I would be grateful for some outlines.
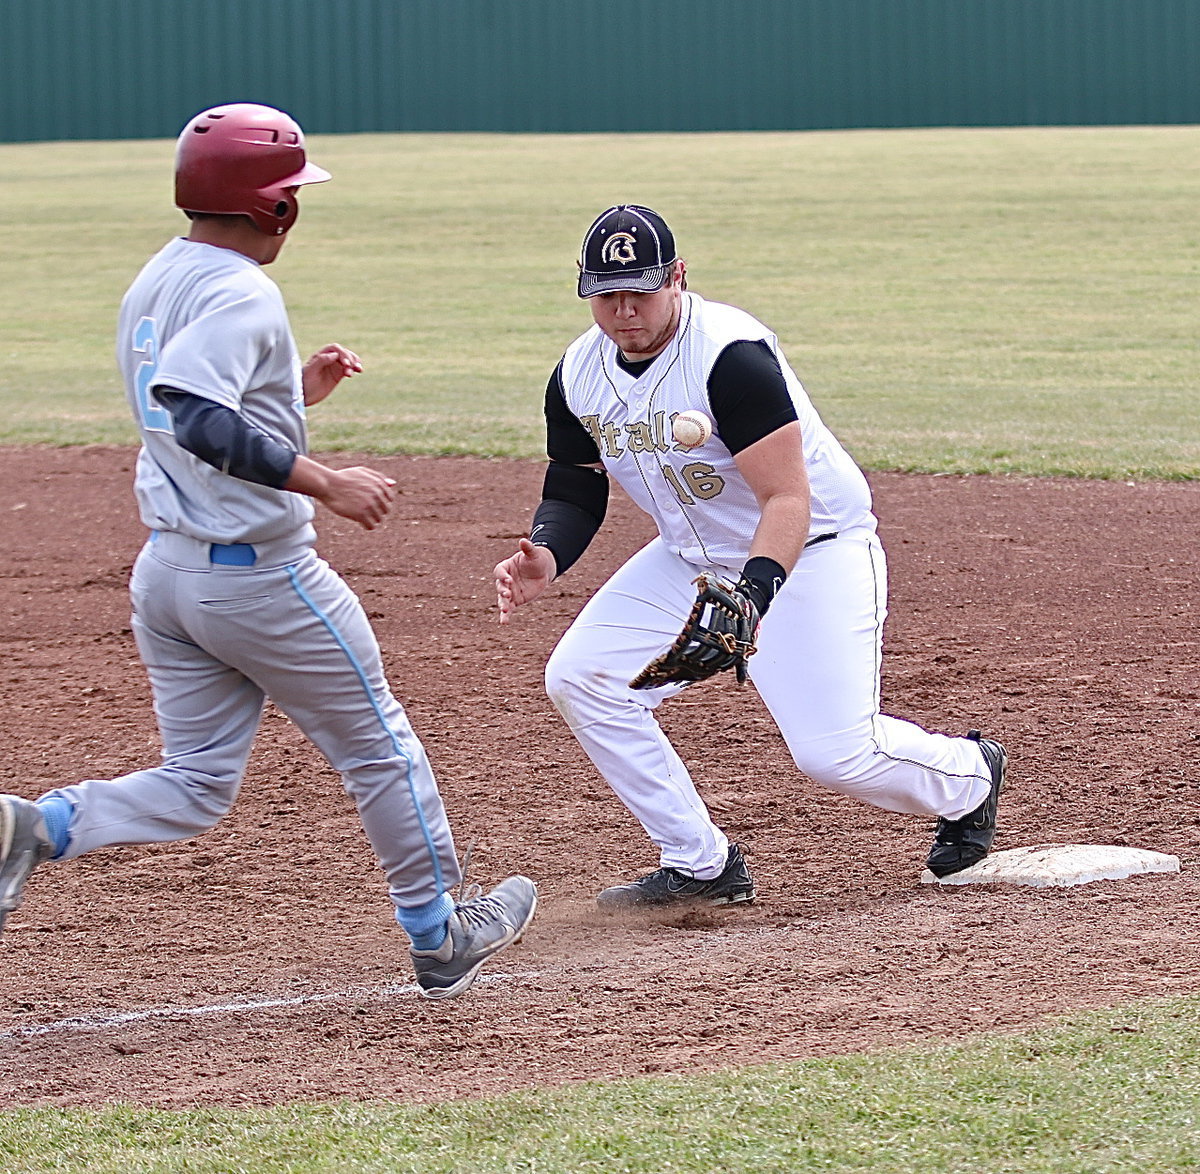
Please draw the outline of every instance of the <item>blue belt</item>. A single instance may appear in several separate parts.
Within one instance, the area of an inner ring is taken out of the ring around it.
[[[257,557],[254,546],[245,543],[223,544],[214,543],[210,547],[210,562],[219,565],[246,567],[255,565]]]

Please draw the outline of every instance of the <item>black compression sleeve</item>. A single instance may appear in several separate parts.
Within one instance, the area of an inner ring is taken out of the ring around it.
[[[729,344],[719,355],[710,372],[708,383],[709,398],[718,435],[731,453],[737,454],[798,417],[778,360],[768,345],[762,341],[742,340]]]
[[[534,544],[548,548],[555,557],[557,575],[561,575],[574,564],[584,552],[602,523],[606,514],[609,488],[607,475],[601,470],[551,461],[544,479],[543,498],[535,512],[529,538]]]
[[[561,380],[561,361],[548,381],[545,398],[545,412],[547,427],[547,452],[551,460],[570,465],[588,465],[600,462],[601,456],[594,437],[567,406]]]
[[[153,392],[172,415],[176,443],[202,461],[238,479],[282,490],[291,473],[297,454],[246,422],[237,412],[204,397],[172,388],[159,386]]]

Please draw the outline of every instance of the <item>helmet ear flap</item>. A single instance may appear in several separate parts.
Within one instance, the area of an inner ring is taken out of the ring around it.
[[[289,231],[297,221],[299,213],[299,206],[296,187],[289,187],[282,189],[274,187],[260,193],[256,202],[257,211],[249,214],[260,230],[270,235],[281,235]]]

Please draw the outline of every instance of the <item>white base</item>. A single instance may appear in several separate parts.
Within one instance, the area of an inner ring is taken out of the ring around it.
[[[1083,884],[1098,880],[1122,879],[1136,874],[1179,872],[1181,865],[1179,857],[1141,849],[1115,846],[1074,844],[1054,844],[1012,849],[992,854],[970,868],[939,878],[926,869],[921,876],[922,883],[953,885],[988,883],[1006,883],[1045,887],[1063,887]]]

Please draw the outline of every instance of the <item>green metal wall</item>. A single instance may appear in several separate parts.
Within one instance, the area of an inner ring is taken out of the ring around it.
[[[286,107],[312,132],[385,131],[690,131],[960,125],[1200,123],[1200,0],[606,0],[0,0],[0,140],[171,137],[195,111],[223,101],[254,100]]]

